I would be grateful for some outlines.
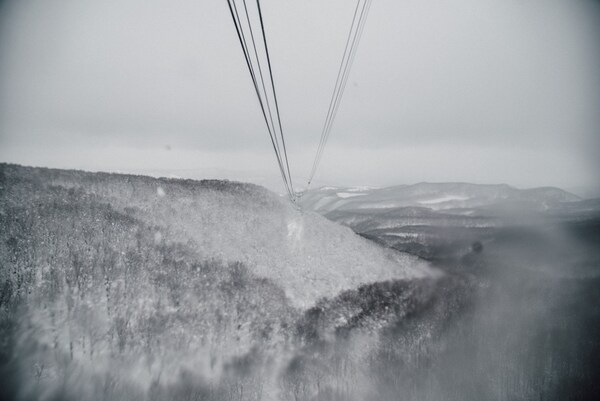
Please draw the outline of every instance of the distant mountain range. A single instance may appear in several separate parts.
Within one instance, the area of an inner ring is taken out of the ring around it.
[[[391,248],[429,258],[433,249],[438,254],[461,252],[472,243],[489,237],[490,230],[502,227],[536,225],[540,223],[552,223],[597,221],[600,217],[600,199],[582,199],[566,191],[552,187],[519,189],[506,185],[482,185],[463,183],[421,183],[412,185],[402,185],[384,188],[373,188],[323,187],[305,193],[302,200],[304,209],[317,211],[331,220],[349,227],[357,233]]]
[[[512,204],[534,209],[545,210],[566,202],[576,202],[582,200],[577,196],[555,187],[544,187],[529,189],[518,189],[505,184],[495,185],[484,185],[464,183],[419,183],[412,185],[401,185],[383,188],[347,187],[324,187],[305,193],[302,201],[305,208],[324,214],[334,211],[375,209],[386,210],[410,207],[439,211],[487,207],[502,204]],[[418,209],[413,210],[418,213]]]

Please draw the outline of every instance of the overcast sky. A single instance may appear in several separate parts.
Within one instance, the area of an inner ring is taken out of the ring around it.
[[[597,187],[600,155],[600,2],[592,0],[374,0],[341,107],[315,181],[317,185],[387,185],[425,181],[462,181],[482,183],[506,183],[521,187],[550,185],[583,190]],[[0,1],[0,160],[29,165],[253,181],[283,192],[272,149],[225,0],[8,0]],[[304,186],[319,138],[355,4],[354,0],[261,0],[293,178]]]

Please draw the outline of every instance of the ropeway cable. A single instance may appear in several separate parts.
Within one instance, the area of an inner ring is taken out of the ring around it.
[[[319,144],[309,177],[306,190],[309,188],[323,155],[324,149],[328,139],[346,86],[350,71],[364,28],[367,16],[373,0],[358,0],[355,10],[350,30],[346,42],[346,44],[338,72],[328,111],[323,128]]]
[[[357,31],[356,30],[353,39],[351,49],[348,59],[349,60],[344,67],[344,70],[341,82],[340,89],[337,94],[333,109],[327,125],[326,126],[326,132],[324,141],[319,156],[319,162],[322,157],[324,150],[324,148],[330,135],[335,117],[337,114],[346,86],[353,61],[357,50],[358,44],[364,28],[364,24],[371,2],[367,1],[363,5]]]
[[[311,171],[308,181],[309,186],[314,175],[316,168],[317,161],[319,158],[325,137],[326,128],[328,124],[331,114],[334,102],[338,89],[348,50],[348,48],[356,20],[357,13],[359,9],[360,4],[360,0],[358,0],[355,8],[350,31],[347,38],[345,46],[343,55],[341,60],[332,95],[328,109],[327,114],[317,150]]]
[[[267,127],[270,138],[273,146],[284,183],[288,196],[290,193],[285,175],[284,176],[282,165],[279,154],[277,150],[269,122],[267,118],[263,101],[262,96],[260,92],[255,73],[243,30],[242,25],[236,5],[234,0],[228,0],[228,3],[241,46],[246,60],[247,66],[251,76],[257,96]]]
[[[260,0],[256,0],[257,11],[264,50],[263,61],[266,55],[269,78],[266,85],[259,53],[246,0],[241,0],[247,23],[245,27],[235,2],[240,0],[227,0],[230,11],[259,103],[264,118],[286,191],[291,201],[295,204],[300,195],[294,191],[281,119],[266,36]],[[325,146],[327,142],[345,90],[350,72],[363,31],[372,0],[357,0],[352,22],[346,43],[321,136],[308,181],[307,190],[312,182],[318,166],[323,156]],[[271,98],[275,106],[271,107]],[[267,89],[270,83],[270,94]],[[252,54],[253,49],[254,59]]]
[[[370,0],[364,2],[359,16],[358,23],[356,23],[356,12],[361,4],[358,0],[357,6],[349,34],[346,46],[338,74],[327,117],[324,125],[320,143],[316,154],[307,188],[311,183],[323,154],[325,146],[329,137],[335,116],[336,116],[346,85],[348,79],[350,68],[355,56],[357,47],[364,28],[364,24],[371,4]],[[347,46],[351,38],[352,39],[349,53]]]
[[[270,122],[271,140],[273,144],[285,187],[291,200],[294,201],[294,191],[291,182],[291,175],[289,169],[289,164],[286,151],[282,157],[281,149],[279,143],[277,129],[273,121],[271,106],[262,71],[260,56],[258,54],[251,21],[249,15],[246,0],[243,0],[244,8],[252,45],[256,59],[262,89],[264,94],[263,105],[266,104],[269,118],[266,122],[269,129],[269,120]],[[272,76],[272,69],[269,68],[272,96],[276,101],[276,94],[274,84],[274,80]],[[261,31],[263,34],[263,42],[265,45],[265,52],[268,57],[268,48],[261,17]],[[281,142],[285,143],[279,115],[277,114],[279,123]],[[257,0],[257,7],[260,12],[260,7],[259,0]],[[278,103],[276,109],[279,114]],[[285,163],[281,160],[284,159]],[[260,90],[258,94],[260,95]]]
[[[279,157],[281,161],[281,149],[279,143],[277,132],[277,129],[273,121],[273,116],[267,90],[265,86],[265,82],[257,49],[254,34],[247,7],[246,0],[242,0],[247,21],[253,50],[257,61],[257,65],[261,84],[265,98],[265,102],[271,125],[270,125],[274,133],[273,138],[277,149],[276,152]],[[286,176],[285,181],[289,182],[289,165],[286,161],[286,164],[281,166]],[[261,30],[263,33],[263,39],[265,46],[265,50],[268,58],[268,48],[266,45],[266,38],[264,35],[264,29],[262,26],[262,18],[261,20]],[[271,88],[275,99],[276,99],[273,83]],[[271,83],[274,82],[272,76],[270,68],[269,72],[271,76]],[[283,138],[282,130],[280,130],[280,136]],[[259,8],[259,0],[257,0],[257,8]],[[285,167],[285,166],[287,166],[287,171]],[[279,127],[281,127],[280,123]]]
[[[273,93],[274,100],[276,109],[277,118],[281,135],[283,149],[284,153],[284,157],[286,164],[288,175],[290,188],[291,188],[293,192],[293,186],[291,174],[285,142],[285,139],[283,135],[283,131],[280,114],[273,76],[269,52],[266,37],[263,20],[262,13],[260,5],[260,0],[257,0],[257,5],[260,21],[263,38],[267,60]]]
[[[268,65],[268,70],[270,81],[271,96],[275,104],[275,115],[278,122],[276,126],[273,119],[273,111],[270,103],[269,94],[266,87],[260,58],[252,27],[252,23],[249,14],[246,0],[242,0],[246,17],[247,25],[249,36],[256,61],[254,62],[247,39],[248,36],[244,33],[244,25],[241,20],[235,0],[227,0],[230,11],[251,77],[276,157],[278,165],[286,191],[292,202],[295,202],[296,195],[293,188],[291,175],[278,104],[270,59],[264,26],[262,14],[260,7],[260,1],[256,0],[261,29],[262,39]],[[283,153],[279,143],[281,142],[283,149]],[[280,137],[281,141],[277,138]]]

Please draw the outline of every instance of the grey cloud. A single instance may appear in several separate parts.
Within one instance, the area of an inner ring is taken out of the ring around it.
[[[571,166],[584,164],[597,171],[596,152],[589,149],[597,144],[600,103],[598,32],[600,24],[600,2],[578,0],[516,1],[491,0],[423,1],[375,0],[327,152],[338,154],[346,149],[386,150],[414,146],[429,148],[434,155],[446,149],[494,148],[494,153],[547,149]],[[180,0],[175,2],[142,0],[87,2],[72,0],[13,2],[1,3],[0,34],[0,146],[5,149],[0,156],[15,161],[8,152],[26,154],[26,148],[55,149],[68,167],[69,153],[77,147],[161,148],[166,146],[217,152],[267,152],[268,140],[225,2]],[[348,0],[263,1],[284,126],[295,170],[303,171],[307,155],[316,147],[353,7]],[[382,181],[374,168],[369,175],[356,171],[364,180]],[[573,181],[581,181],[580,170],[572,169]],[[401,179],[420,181],[417,172]],[[520,175],[506,166],[508,179]],[[543,165],[534,170],[547,172],[552,166]],[[386,181],[394,181],[393,173],[387,171]],[[540,158],[540,163],[549,163],[550,158]],[[449,156],[447,162],[462,162]],[[345,172],[352,175],[352,165]]]

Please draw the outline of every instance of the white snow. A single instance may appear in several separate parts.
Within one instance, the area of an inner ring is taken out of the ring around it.
[[[348,198],[352,197],[368,195],[364,193],[356,193],[342,192],[338,192],[336,195],[339,197],[344,198]]]
[[[380,209],[395,208],[404,206],[404,204],[400,202],[391,202],[387,201],[389,202],[381,202],[365,203],[360,205],[359,208],[364,209]]]
[[[292,303],[297,307],[304,308],[312,306],[319,298],[334,296],[345,290],[356,288],[361,285],[380,281],[421,277],[434,274],[427,263],[409,255],[390,251],[376,246],[357,236],[348,228],[333,223],[314,213],[286,214],[285,225],[287,241],[287,252],[272,251],[268,253],[268,257],[256,264],[250,263],[252,270],[260,276],[269,278],[281,286]],[[253,260],[261,259],[260,255],[254,255]]]
[[[299,216],[290,220],[288,224],[287,223],[288,238],[294,248],[296,248],[300,245],[303,238],[303,234],[304,228],[303,220]]]
[[[419,238],[419,233],[387,233],[386,235],[404,238]]]
[[[468,197],[452,195],[447,195],[437,198],[420,201],[418,201],[418,203],[423,204],[436,204],[451,201],[457,200],[460,201],[467,200],[470,198]]]
[[[376,187],[362,186],[358,186],[354,187],[348,188],[346,190],[349,192],[364,192],[369,191],[374,189],[378,189]]]

